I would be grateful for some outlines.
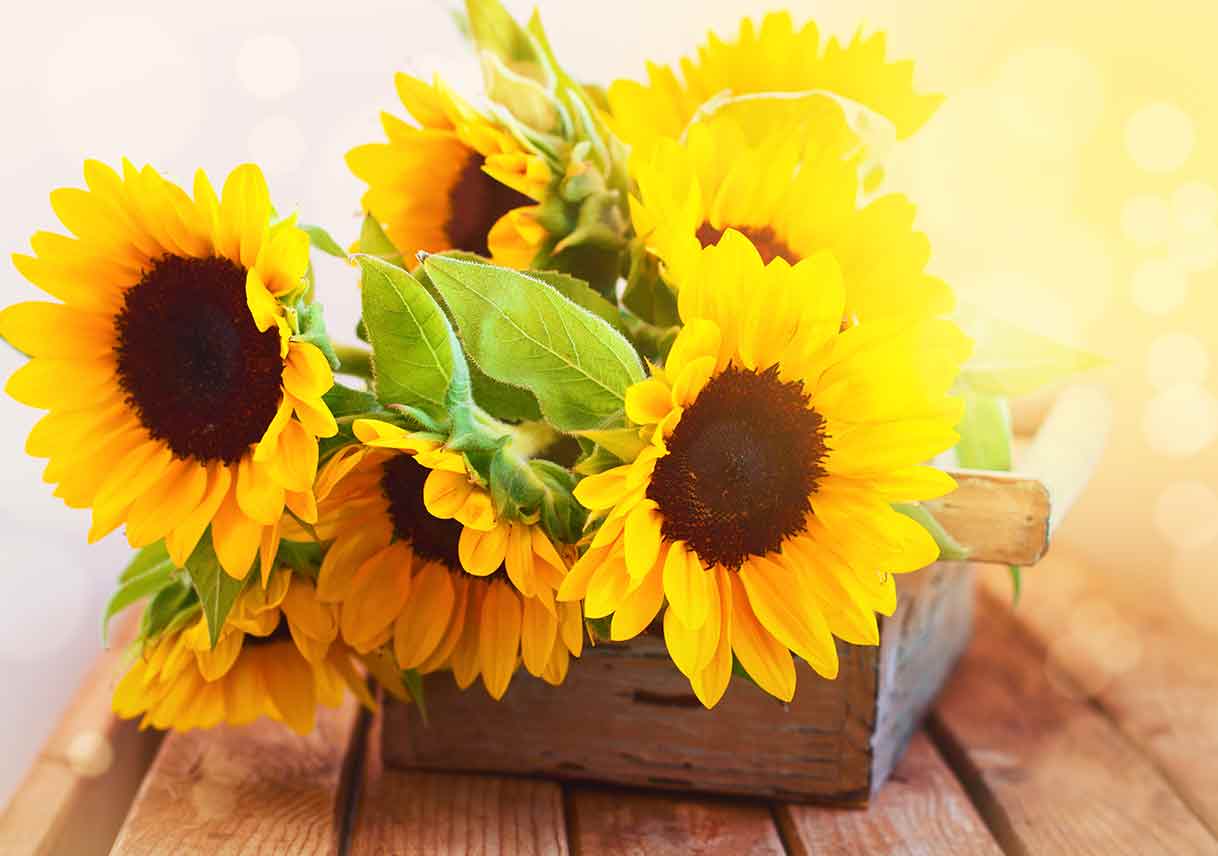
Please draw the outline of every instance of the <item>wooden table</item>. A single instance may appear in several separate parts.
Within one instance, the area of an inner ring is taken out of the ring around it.
[[[301,739],[270,723],[165,737],[138,731],[108,714],[118,653],[100,661],[0,821],[0,854],[260,854],[629,853],[964,854],[1218,854],[1218,637],[1184,624],[1166,596],[1158,600],[1126,596],[1066,545],[1027,575],[1024,600],[1013,614],[1002,568],[983,571],[975,639],[944,694],[884,790],[867,811],[662,794],[524,779],[386,771],[378,758],[377,722],[352,706],[328,714],[315,734]]]

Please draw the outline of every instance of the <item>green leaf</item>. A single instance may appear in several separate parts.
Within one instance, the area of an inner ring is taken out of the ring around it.
[[[405,267],[403,256],[386,234],[380,224],[372,215],[368,213],[362,223],[358,247],[361,254],[375,256],[400,267]]]
[[[634,348],[604,320],[564,297],[548,283],[532,275],[500,267],[438,255],[427,256],[423,265],[453,314],[468,350],[484,371],[495,380],[522,385],[536,395],[545,418],[558,430],[569,431],[610,427],[623,422],[625,389],[645,376]]]
[[[676,296],[661,278],[658,259],[647,251],[641,240],[632,245],[630,269],[627,276],[627,284],[622,296],[623,305],[642,320],[659,328],[667,328],[680,323]]]
[[[939,522],[924,506],[917,504],[902,504],[893,504],[894,510],[912,519],[924,528],[934,539],[940,548],[940,561],[960,561],[968,558],[969,550],[954,539],[942,526]]]
[[[322,227],[310,224],[300,224],[299,228],[308,234],[312,247],[337,258],[348,259],[348,255],[345,249]]]
[[[966,393],[964,397],[965,405],[964,415],[957,428],[960,438],[956,448],[957,461],[961,467],[986,470],[1009,471],[1012,463],[1010,417],[1005,399],[992,396]]]
[[[171,632],[186,620],[182,617],[195,614],[200,607],[190,584],[183,580],[176,580],[162,589],[153,597],[142,615],[140,636],[145,642],[167,632]]]
[[[305,576],[315,578],[319,571],[323,556],[322,546],[315,542],[300,542],[285,540],[280,541],[276,559],[278,565],[285,566]]]
[[[245,586],[245,580],[236,580],[221,567],[208,534],[204,536],[185,564],[207,622],[210,642],[213,649],[219,638],[220,632],[238,596]]]
[[[585,618],[585,625],[587,630],[594,641],[611,641],[611,617],[607,616],[602,618]]]
[[[1018,566],[1012,565],[1008,567],[1012,583],[1012,608],[1018,606],[1022,591],[1022,569]]]
[[[972,307],[961,306],[956,318],[962,328],[975,342],[974,354],[961,369],[960,385],[978,394],[1012,398],[1026,395],[1064,380],[1076,374],[1106,364],[1105,360],[1099,356],[1070,347],[1002,320],[988,316]]]
[[[530,275],[548,284],[569,300],[604,320],[620,332],[625,334],[618,308],[583,280],[561,271],[539,271],[529,270]]]
[[[329,363],[332,370],[337,371],[340,367],[340,362],[326,329],[322,305],[315,302],[306,304],[302,302],[297,304],[296,310],[299,327],[299,332],[292,337],[293,341],[311,344],[320,349]]]
[[[121,574],[119,578],[120,583],[149,569],[169,560],[168,552],[163,539],[138,551]]]
[[[366,414],[384,410],[377,398],[369,392],[354,389],[336,382],[332,388],[321,397],[336,420],[358,414]]]
[[[456,362],[464,369],[464,360],[444,313],[425,288],[403,269],[375,257],[360,255],[357,259],[362,268],[363,316],[372,345],[376,395],[385,404],[403,404],[419,408],[438,422],[446,418],[446,401]]]
[[[417,706],[424,725],[428,726],[428,719],[422,675],[415,669],[402,670],[402,679],[403,685],[410,698]]]
[[[466,0],[466,8],[470,31],[475,42],[480,50],[490,52],[499,58],[506,67],[521,75],[536,80],[548,88],[552,85],[552,78],[544,64],[537,47],[527,32],[515,21],[498,0]]]
[[[108,646],[108,632],[111,619],[129,606],[138,601],[155,595],[174,581],[175,566],[167,557],[159,563],[143,569],[129,576],[124,572],[123,582],[110,599],[105,609],[102,621],[102,634],[103,646]]]

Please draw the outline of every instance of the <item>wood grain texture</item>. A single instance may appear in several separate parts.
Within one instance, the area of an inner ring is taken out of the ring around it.
[[[854,856],[861,853],[894,856],[1001,856],[1001,851],[962,788],[924,732],[915,734],[906,752],[884,789],[875,797],[866,811],[846,811],[812,806],[783,804],[776,807],[777,817],[790,851],[795,856]]]
[[[158,732],[139,731],[137,721],[120,720],[111,712],[111,696],[126,664],[126,646],[134,636],[139,615],[129,614],[120,621],[109,651],[103,653],[85,678],[72,703],[0,817],[0,852],[8,856],[49,856],[56,853],[83,856],[108,853],[162,738]]]
[[[385,768],[380,757],[379,718],[372,729],[348,851],[351,856],[438,856],[461,853],[516,856],[561,856],[569,851],[561,788],[557,783],[513,778],[398,771]]]
[[[785,852],[771,810],[767,805],[729,800],[701,800],[586,787],[572,787],[566,796],[571,807],[571,837],[575,856],[662,856],[666,854],[738,854],[742,856],[780,856]]]
[[[501,702],[493,702],[478,688],[461,693],[445,673],[427,678],[427,697],[433,720],[425,726],[413,707],[389,703],[383,740],[386,763],[394,768],[476,772],[502,772],[558,779],[606,782],[661,789],[854,804],[864,803],[887,774],[966,643],[971,620],[971,578],[966,564],[940,563],[924,571],[899,578],[900,603],[893,617],[882,622],[880,648],[839,644],[840,671],[836,681],[825,681],[801,664],[795,700],[785,706],[742,679],[735,678],[723,700],[711,712],[703,708],[670,660],[661,637],[647,634],[629,642],[590,647],[572,667],[564,685],[556,689],[521,673]]]
[[[1058,689],[1046,675],[1044,650],[1012,616],[1008,605],[986,594],[980,599],[976,637],[938,703],[929,728],[944,755],[966,786],[994,835],[1008,854],[1041,853],[1107,856],[1154,854],[1218,854],[1218,844],[1155,768],[1115,726],[1090,704]]]
[[[1039,480],[1019,475],[981,471],[958,470],[949,472],[957,481],[957,490],[942,498],[923,503],[950,534],[970,551],[969,558],[975,562],[1025,566],[1035,564],[1047,550],[1051,509],[1049,492]]]
[[[873,795],[881,788],[965,649],[971,637],[974,601],[973,570],[971,564],[942,562],[922,571],[899,579],[899,608],[881,623],[882,643],[880,649],[876,718],[871,742],[873,746],[871,791]]]
[[[1064,552],[1050,557],[1026,579],[1022,601],[1015,615],[1048,650],[1048,670],[1059,683],[1064,681],[1103,710],[1130,740],[1145,752],[1214,835],[1218,836],[1218,689],[1218,632],[1189,622],[1170,598],[1146,592],[1145,581],[1114,579],[1078,556]],[[1003,579],[993,574],[985,586],[998,598],[1007,596]]]
[[[337,854],[344,801],[344,771],[360,711],[350,696],[343,707],[319,712],[317,730],[303,738],[279,724],[265,719],[241,728],[226,727],[168,735],[135,801],[113,851],[116,856],[159,856],[170,853],[205,853],[211,856],[238,854],[245,856]]]

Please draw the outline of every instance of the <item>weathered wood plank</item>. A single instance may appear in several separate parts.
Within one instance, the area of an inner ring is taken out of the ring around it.
[[[1068,680],[1076,692],[1097,704],[1133,742],[1145,751],[1214,835],[1218,836],[1218,705],[1218,634],[1190,622],[1170,599],[1147,594],[1147,581],[1115,580],[1069,552],[1051,556],[1026,578],[1022,600],[1014,615],[1047,647],[1050,674]],[[985,586],[999,598],[1010,596],[1004,578],[990,574]]]
[[[361,789],[347,852],[352,856],[442,856],[449,853],[508,854],[512,856],[536,856],[568,853],[568,841],[561,788],[556,782],[486,776],[408,772],[386,769],[379,756],[379,720],[374,726],[363,771]]]
[[[865,811],[848,811],[803,805],[777,804],[777,817],[790,852],[796,856],[854,856],[861,853],[881,853],[890,856],[1001,856],[1001,851],[957,780],[924,732],[917,733],[888,782]]]
[[[573,851],[579,856],[651,856],[655,854],[731,854],[746,856],[785,853],[770,807],[763,804],[723,800],[694,799],[646,794],[633,791],[575,787],[567,792],[571,810]]]
[[[187,853],[300,856],[338,853],[348,774],[343,775],[357,730],[359,708],[350,696],[341,708],[319,712],[317,730],[303,738],[279,724],[265,719],[241,728],[226,727],[168,735],[131,809],[113,851],[116,856],[160,856],[167,853]]]
[[[949,471],[957,482],[957,489],[945,497],[924,503],[945,529],[959,542],[970,549],[969,559],[974,562],[1025,565],[1035,564],[1047,550],[1051,509],[1049,492],[1040,481],[1022,475],[968,470]]]
[[[148,767],[152,764],[161,736],[158,732],[140,731],[136,722],[120,720],[111,712],[111,695],[125,664],[125,650],[138,624],[138,615],[130,614],[119,624],[109,651],[104,652],[85,678],[75,698],[0,817],[0,852],[9,856],[49,856],[56,853],[83,856],[108,853]]]
[[[1089,703],[1057,690],[1046,674],[1044,649],[1011,615],[1007,605],[986,594],[980,599],[976,637],[939,702],[929,728],[946,759],[961,778],[991,830],[1006,853],[1064,853],[1101,856],[1217,853],[1218,844],[1143,754]]]

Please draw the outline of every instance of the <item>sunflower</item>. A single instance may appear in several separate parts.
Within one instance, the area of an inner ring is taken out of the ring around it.
[[[742,20],[736,40],[725,42],[712,32],[695,59],[682,58],[680,78],[670,66],[648,63],[648,83],[618,79],[607,91],[614,128],[628,144],[637,145],[657,136],[678,139],[695,116],[707,112],[716,96],[768,95],[764,100],[743,99],[729,111],[748,127],[759,113],[776,110],[788,116],[810,111],[817,114],[831,108],[838,98],[849,99],[881,115],[892,124],[898,138],[904,139],[916,131],[932,116],[943,98],[914,92],[912,62],[888,60],[885,33],[858,34],[845,46],[835,36],[823,44],[816,24],[810,21],[797,31],[788,12],[766,14],[758,28],[750,18]]]
[[[463,250],[492,258],[499,264],[521,268],[529,266],[546,234],[536,218],[537,206],[550,182],[550,169],[542,158],[525,150],[505,128],[482,115],[436,78],[432,86],[400,72],[395,78],[398,95],[417,126],[384,112],[381,117],[388,142],[362,145],[349,152],[346,159],[351,171],[369,186],[362,199],[363,208],[383,224],[390,239],[405,258],[413,259],[419,251]]]
[[[913,228],[915,209],[905,196],[890,193],[860,205],[859,157],[842,155],[837,147],[792,132],[788,121],[769,122],[763,138],[753,143],[736,122],[703,123],[692,127],[684,144],[663,138],[635,151],[630,163],[638,194],[630,199],[634,228],[647,248],[661,260],[665,277],[676,290],[697,266],[702,246],[716,244],[730,227],[747,237],[767,263],[780,258],[792,265],[825,249],[840,262],[845,284],[847,317],[854,320],[918,312],[941,315],[952,310],[954,299],[948,285],[924,272],[931,251],[927,237]]]
[[[0,334],[32,359],[9,379],[6,391],[20,402],[51,411],[32,430],[25,447],[32,456],[50,458],[44,477],[70,507],[93,509],[91,542],[126,522],[128,541],[137,548],[165,538],[171,557],[181,567],[209,526],[217,555],[229,575],[244,579],[261,546],[266,573],[285,506],[306,520],[316,515],[312,488],[317,462],[317,437],[336,433],[335,421],[321,398],[334,382],[327,360],[315,345],[295,341],[284,302],[302,293],[310,240],[290,219],[274,222],[266,184],[258,168],[247,164],[231,172],[219,200],[202,171],[195,176],[194,199],[148,167],[138,170],[124,161],[122,176],[94,160],[84,165],[87,190],[68,188],[51,193],[52,207],[75,238],[40,231],[31,239],[35,256],[14,255],[15,266],[32,282],[63,302],[23,302],[0,312]]]
[[[221,724],[243,725],[263,716],[282,722],[300,734],[313,730],[317,706],[339,706],[348,688],[370,708],[374,705],[363,680],[354,667],[351,652],[337,640],[336,608],[319,601],[312,583],[283,569],[270,574],[265,590],[255,585],[242,592],[227,618],[215,648],[211,647],[205,617],[180,632],[164,635],[150,645],[116,687],[113,708],[124,719],[143,715],[142,726],[183,731]]]
[[[892,573],[918,569],[936,560],[939,548],[928,533],[890,504],[941,496],[955,486],[950,476],[919,463],[954,445],[961,406],[947,395],[970,344],[950,321],[913,317],[867,322],[839,331],[845,297],[838,268],[829,254],[817,254],[792,266],[780,258],[766,267],[756,248],[742,234],[730,232],[701,253],[699,271],[682,288],[683,327],[661,370],[627,390],[627,416],[650,433],[651,441],[635,461],[582,480],[575,497],[595,514],[600,527],[558,591],[559,602],[583,599],[588,618],[611,616],[612,639],[628,639],[647,629],[667,601],[662,624],[668,651],[705,706],[715,705],[727,687],[734,656],[762,689],[784,700],[792,699],[796,680],[792,651],[828,679],[838,672],[834,636],[855,644],[878,644],[877,612],[890,615],[896,603]]]
[[[487,692],[497,699],[505,694],[520,659],[529,672],[555,685],[564,680],[570,655],[581,654],[582,618],[578,604],[555,604],[553,594],[566,573],[567,563],[540,526],[496,518],[489,493],[470,478],[463,456],[443,448],[440,438],[410,433],[382,421],[365,419],[353,423],[360,444],[342,449],[323,469],[318,479],[319,517],[315,530],[320,540],[333,541],[318,573],[319,598],[341,605],[341,638],[362,654],[391,642],[399,668],[427,673],[448,667],[463,690],[480,675]]]

